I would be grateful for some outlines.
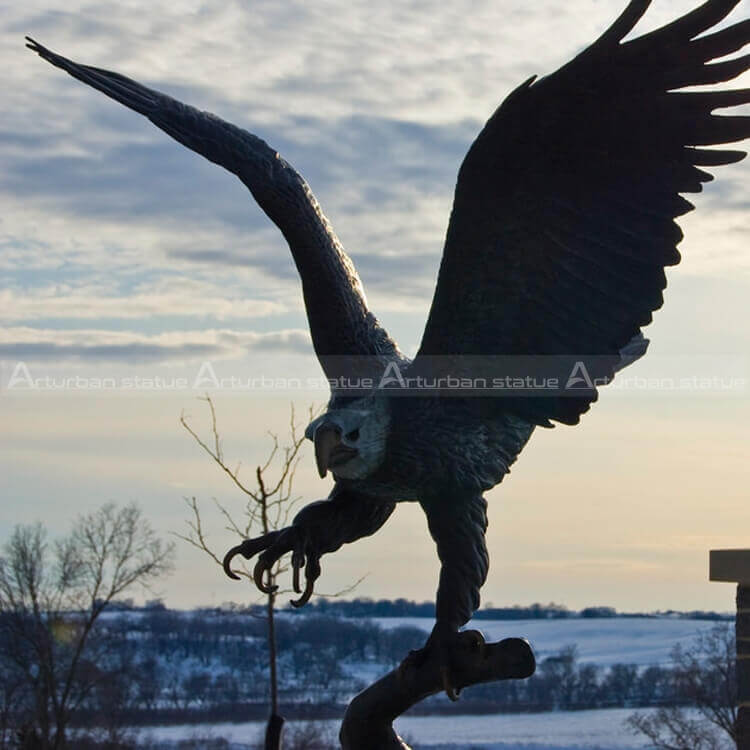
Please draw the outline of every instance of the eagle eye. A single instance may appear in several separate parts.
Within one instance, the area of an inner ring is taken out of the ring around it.
[[[358,428],[346,434],[345,437],[348,440],[353,441],[357,441],[359,438],[359,430]]]

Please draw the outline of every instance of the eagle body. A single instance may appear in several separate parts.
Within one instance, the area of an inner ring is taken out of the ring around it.
[[[456,492],[485,492],[501,482],[530,436],[535,425],[509,412],[493,414],[495,404],[484,398],[388,397],[386,391],[380,395],[390,416],[390,424],[383,462],[373,474],[360,480],[349,480],[353,489],[397,502],[443,495],[447,503]],[[347,482],[333,469],[333,475],[337,482]]]
[[[725,146],[750,138],[750,118],[732,110],[750,102],[750,90],[722,87],[750,68],[750,55],[731,56],[750,44],[750,19],[716,28],[738,4],[738,0],[709,0],[681,18],[641,36],[627,37],[650,5],[650,0],[633,0],[598,39],[558,70],[539,79],[531,77],[509,94],[478,134],[460,168],[432,306],[417,355],[409,361],[368,308],[359,276],[304,179],[273,148],[251,133],[116,73],[72,62],[29,39],[29,47],[47,61],[144,116],[182,144],[237,175],[286,238],[300,277],[314,350],[333,389],[328,409],[307,428],[321,478],[331,471],[336,482],[328,498],[305,506],[290,526],[232,548],[223,562],[229,576],[234,556],[258,557],[253,573],[257,586],[266,591],[265,571],[290,551],[298,606],[310,599],[323,555],[380,529],[400,501],[420,502],[441,561],[435,629],[426,647],[444,653],[443,645],[474,613],[488,569],[485,492],[501,481],[537,426],[576,425],[617,371],[645,353],[647,342],[640,332],[663,302],[667,268],[680,262],[678,218],[694,208],[684,195],[701,191],[713,168],[740,161],[747,154]],[[435,387],[432,383],[487,375],[540,373],[557,387],[506,393]],[[367,375],[373,386],[355,392],[335,384]],[[404,378],[427,385],[403,389]],[[306,584],[302,592],[298,574],[304,569]]]

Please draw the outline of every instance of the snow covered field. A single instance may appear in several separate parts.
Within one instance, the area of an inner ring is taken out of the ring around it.
[[[396,729],[419,750],[629,750],[646,747],[644,740],[633,735],[623,724],[633,709],[619,708],[569,712],[553,712],[533,714],[403,717],[396,722]],[[577,645],[580,662],[606,667],[618,663],[668,666],[670,650],[679,642],[688,647],[696,635],[714,627],[716,622],[665,618],[624,618],[497,621],[482,620],[469,624],[483,632],[489,641],[514,636],[529,638],[539,661],[569,645]],[[261,739],[263,723],[249,722],[240,724],[227,723],[196,727],[188,725],[150,728],[143,734],[160,742],[203,736],[225,737],[238,748],[252,746]],[[375,618],[375,622],[385,629],[407,625],[430,631],[434,621],[427,618]],[[332,738],[338,733],[339,721],[323,721]],[[360,678],[373,679],[384,670],[380,666],[378,674],[358,674]]]
[[[578,662],[607,666],[617,663],[636,664],[640,666],[659,665],[668,666],[670,662],[669,654],[676,642],[688,646],[698,633],[707,631],[715,626],[716,622],[670,618],[643,618],[560,619],[540,620],[474,620],[466,627],[475,628],[483,632],[487,640],[494,641],[509,637],[522,637],[529,640],[539,661],[559,651],[562,647],[574,644],[578,647]],[[390,628],[407,625],[423,629],[428,633],[434,622],[427,618],[373,618],[382,628]]]
[[[634,737],[624,726],[624,721],[631,712],[630,708],[536,714],[477,716],[454,716],[402,717],[396,723],[397,731],[418,750],[572,750],[631,750],[644,747],[644,740]],[[161,742],[183,739],[193,736],[205,736],[224,737],[233,743],[250,745],[259,741],[262,735],[263,724],[256,722],[237,724],[219,724],[199,728],[188,726],[160,727],[147,730],[144,735]],[[335,738],[339,724],[335,721],[321,722]]]
[[[456,748],[468,748],[472,746],[506,750],[553,750],[620,750],[645,747],[643,740],[635,737],[624,726],[625,719],[633,712],[629,709],[607,709],[589,711],[510,715],[445,717],[403,717],[396,722],[397,731],[404,736],[413,736],[416,746],[453,742]]]

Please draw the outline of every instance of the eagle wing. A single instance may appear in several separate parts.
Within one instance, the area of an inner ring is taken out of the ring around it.
[[[623,363],[620,353],[652,319],[652,312],[661,306],[666,283],[664,267],[679,263],[678,245],[683,235],[674,220],[694,207],[678,193],[698,192],[712,176],[698,167],[725,165],[744,158],[743,151],[698,148],[738,141],[750,136],[750,117],[713,115],[713,110],[750,103],[750,90],[683,92],[677,90],[700,84],[717,84],[734,78],[750,67],[750,55],[708,64],[742,48],[750,41],[750,21],[744,21],[707,35],[698,36],[724,19],[739,0],[711,0],[673,23],[621,44],[650,4],[648,0],[633,0],[614,24],[597,41],[556,72],[537,81],[528,80],[509,95],[480,132],[460,168],[435,295],[414,368],[417,373],[426,361],[452,355],[566,355],[589,364],[590,378],[610,378]],[[552,419],[573,425],[596,397],[595,387],[582,396],[514,399],[511,407],[541,425]]]
[[[369,358],[400,359],[398,348],[368,309],[362,285],[352,262],[345,252],[307,184],[298,172],[260,138],[209,113],[201,111],[116,73],[76,63],[53,52],[28,37],[28,47],[47,61],[147,118],[183,145],[233,173],[248,187],[263,210],[280,229],[288,242],[301,278],[304,297],[314,348],[327,375],[332,378],[341,374],[342,362]]]

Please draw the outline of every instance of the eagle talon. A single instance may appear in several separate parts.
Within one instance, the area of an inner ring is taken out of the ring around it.
[[[223,559],[223,570],[228,577],[234,580],[241,580],[241,577],[232,571],[230,566],[233,559],[236,555],[240,554],[242,545],[237,545],[239,546],[232,547],[226,554]]]
[[[290,600],[290,604],[295,608],[299,608],[305,605],[310,599],[313,593],[314,589],[314,579],[307,577],[306,580],[306,586],[304,591],[299,599],[295,600]]]
[[[257,588],[262,592],[266,594],[273,594],[278,590],[278,586],[264,583],[263,577],[266,572],[270,572],[270,569],[274,561],[268,563],[263,555],[258,561],[254,569],[253,577]]]
[[[267,534],[251,539],[246,539],[242,543],[231,548],[226,554],[223,560],[222,566],[226,575],[234,580],[241,580],[239,576],[231,570],[231,561],[238,555],[242,555],[247,561],[255,555],[265,550],[275,543],[280,532],[274,531]]]
[[[310,599],[314,591],[314,584],[321,574],[321,570],[319,562],[320,555],[316,552],[308,548],[306,556],[305,574],[306,584],[305,589],[300,598],[290,602],[295,608],[299,608],[305,605]]]
[[[292,556],[293,580],[293,589],[295,593],[299,594],[303,592],[300,585],[300,570],[304,564],[304,556],[301,552],[295,551]]]
[[[456,666],[461,663],[456,658],[461,651],[466,652],[467,647],[473,651],[478,651],[480,655],[484,652],[485,641],[481,633],[474,631],[460,632],[451,625],[440,622],[435,625],[424,647],[420,649],[411,651],[401,663],[398,668],[399,677],[403,680],[409,668],[420,669],[430,662],[434,662],[439,674],[439,684],[449,699],[454,702],[458,700],[461,688],[455,685]]]
[[[449,699],[454,702],[458,701],[460,690],[453,687],[451,683],[449,668],[443,664],[440,668],[442,687]]]

